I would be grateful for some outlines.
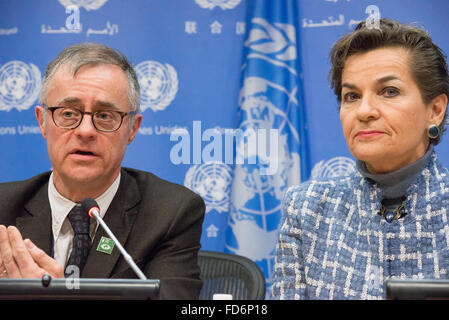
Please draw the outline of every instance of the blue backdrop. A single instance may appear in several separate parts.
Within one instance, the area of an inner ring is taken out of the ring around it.
[[[44,141],[33,115],[45,67],[62,49],[71,44],[88,41],[106,44],[124,53],[136,68],[142,89],[142,105],[143,122],[138,136],[128,150],[123,165],[153,172],[162,178],[187,186],[204,197],[207,207],[202,238],[203,249],[232,252],[245,255],[259,263],[269,282],[282,194],[288,186],[315,176],[344,174],[354,169],[354,161],[347,149],[339,120],[337,102],[327,82],[329,67],[329,51],[336,40],[353,29],[358,22],[367,19],[373,12],[366,9],[375,4],[381,17],[393,18],[405,23],[414,23],[426,29],[445,53],[449,52],[449,0],[438,0],[165,0],[0,0],[0,145],[2,152],[0,159],[0,182],[25,179],[51,168]],[[225,136],[234,129],[249,129],[268,131],[271,127],[278,130],[280,145],[277,153],[279,160],[275,174],[260,173],[268,166],[259,152],[255,154],[256,166],[249,165],[252,150],[245,150],[243,165],[236,164],[236,157],[251,141],[248,135],[240,141],[234,136],[233,153],[226,158]],[[444,165],[449,166],[449,146],[445,138],[436,149]]]

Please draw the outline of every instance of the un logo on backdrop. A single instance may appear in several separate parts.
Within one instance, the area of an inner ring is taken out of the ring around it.
[[[200,7],[209,9],[211,10],[217,6],[224,10],[228,9],[232,9],[238,5],[241,1],[242,0],[195,0],[195,1]]]
[[[311,172],[311,179],[334,177],[346,175],[350,174],[356,170],[356,164],[354,160],[346,157],[340,156],[342,157],[335,157],[325,162],[322,160],[316,164],[313,168]]]
[[[214,209],[220,213],[228,211],[230,196],[230,189],[232,178],[231,168],[226,164],[219,162],[211,162],[203,164],[191,166],[187,172],[185,178],[184,185],[201,196],[205,202],[206,206],[206,212],[209,212]]]
[[[174,68],[167,63],[164,65],[156,61],[143,61],[136,66],[135,69],[141,90],[141,110],[144,111],[150,107],[153,111],[160,111],[165,109],[174,99],[178,90],[178,77]]]
[[[84,7],[87,11],[92,10],[97,10],[107,2],[107,0],[59,0],[59,1],[62,5],[66,7],[72,5],[74,5],[80,7]]]
[[[19,109],[19,111],[27,109],[35,102],[39,95],[41,86],[41,73],[37,66],[31,64],[27,64],[21,61],[13,60],[0,67],[0,110],[5,111],[9,111],[13,108]]]

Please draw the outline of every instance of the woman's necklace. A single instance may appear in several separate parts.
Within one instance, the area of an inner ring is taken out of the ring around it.
[[[399,206],[392,210],[392,211],[387,209],[385,205],[382,203],[381,209],[379,213],[388,223],[390,223],[403,217],[408,213],[404,210],[405,204],[405,200],[403,200]]]

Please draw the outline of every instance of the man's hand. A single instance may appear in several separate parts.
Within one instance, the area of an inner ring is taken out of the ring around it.
[[[50,257],[42,250],[33,244],[29,239],[23,240],[19,230],[13,226],[9,226],[7,229],[4,225],[0,225],[0,278],[40,278],[44,275],[47,274],[54,278],[64,278],[63,267],[55,260]]]

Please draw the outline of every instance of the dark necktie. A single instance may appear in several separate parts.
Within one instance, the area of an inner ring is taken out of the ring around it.
[[[76,275],[76,274],[80,276],[86,262],[91,246],[91,239],[89,233],[89,229],[90,219],[88,214],[84,211],[80,205],[77,205],[73,207],[68,216],[70,222],[74,231],[74,235],[71,254],[67,262],[65,270],[65,277]],[[78,272],[74,273],[74,266],[78,268]],[[71,268],[67,267],[71,266]]]

